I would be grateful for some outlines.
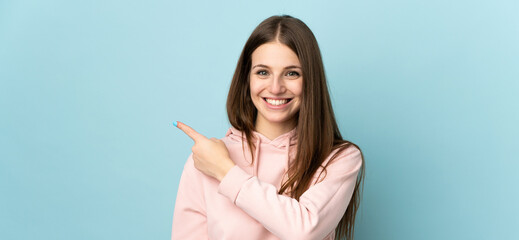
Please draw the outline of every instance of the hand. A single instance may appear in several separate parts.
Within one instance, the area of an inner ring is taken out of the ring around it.
[[[180,122],[175,125],[191,138],[195,142],[192,148],[194,165],[198,170],[207,175],[221,181],[230,169],[235,166],[234,162],[230,158],[228,150],[223,141],[215,138],[209,139],[188,126]]]

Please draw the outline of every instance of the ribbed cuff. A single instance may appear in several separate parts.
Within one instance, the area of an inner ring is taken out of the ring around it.
[[[236,165],[228,171],[228,172],[221,181],[218,187],[218,192],[223,195],[229,198],[234,204],[243,184],[252,177],[252,176],[247,173],[238,166]]]

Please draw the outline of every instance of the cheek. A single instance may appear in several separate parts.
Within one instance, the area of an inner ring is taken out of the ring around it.
[[[257,97],[257,96],[261,91],[261,84],[256,80],[252,78],[251,77],[250,84],[250,90],[251,96],[253,99]]]
[[[250,91],[250,97],[252,101],[252,103],[257,110],[259,107],[260,101],[259,97],[260,89],[257,83],[251,80],[249,87]]]
[[[301,97],[303,89],[302,88],[302,80],[296,82],[294,82],[290,85],[290,89],[292,93],[296,96]]]

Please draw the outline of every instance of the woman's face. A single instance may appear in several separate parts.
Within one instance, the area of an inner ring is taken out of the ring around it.
[[[300,110],[303,79],[301,66],[297,55],[287,46],[278,42],[269,42],[258,47],[252,54],[252,61],[250,73],[250,89],[252,101],[258,111],[258,115],[256,121],[256,126],[259,124],[280,124],[286,127],[295,127],[295,114]]]

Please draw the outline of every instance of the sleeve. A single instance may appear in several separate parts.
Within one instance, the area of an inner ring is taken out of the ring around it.
[[[229,198],[233,203],[259,222],[272,233],[282,239],[322,239],[333,231],[342,217],[349,203],[353,193],[358,173],[362,164],[362,157],[360,151],[356,148],[351,148],[343,151],[326,169],[326,176],[322,181],[312,186],[302,194],[299,200],[283,195],[278,194],[275,186],[261,181],[256,176],[250,176],[237,166],[233,167],[221,181],[219,187],[219,192]]]
[[[187,240],[191,239],[195,240],[204,239],[208,239],[207,226],[207,221],[205,209],[205,200],[203,194],[203,187],[202,178],[197,174],[201,174],[195,169],[191,153],[186,163],[180,180],[178,189],[173,218],[172,231],[171,240]]]

